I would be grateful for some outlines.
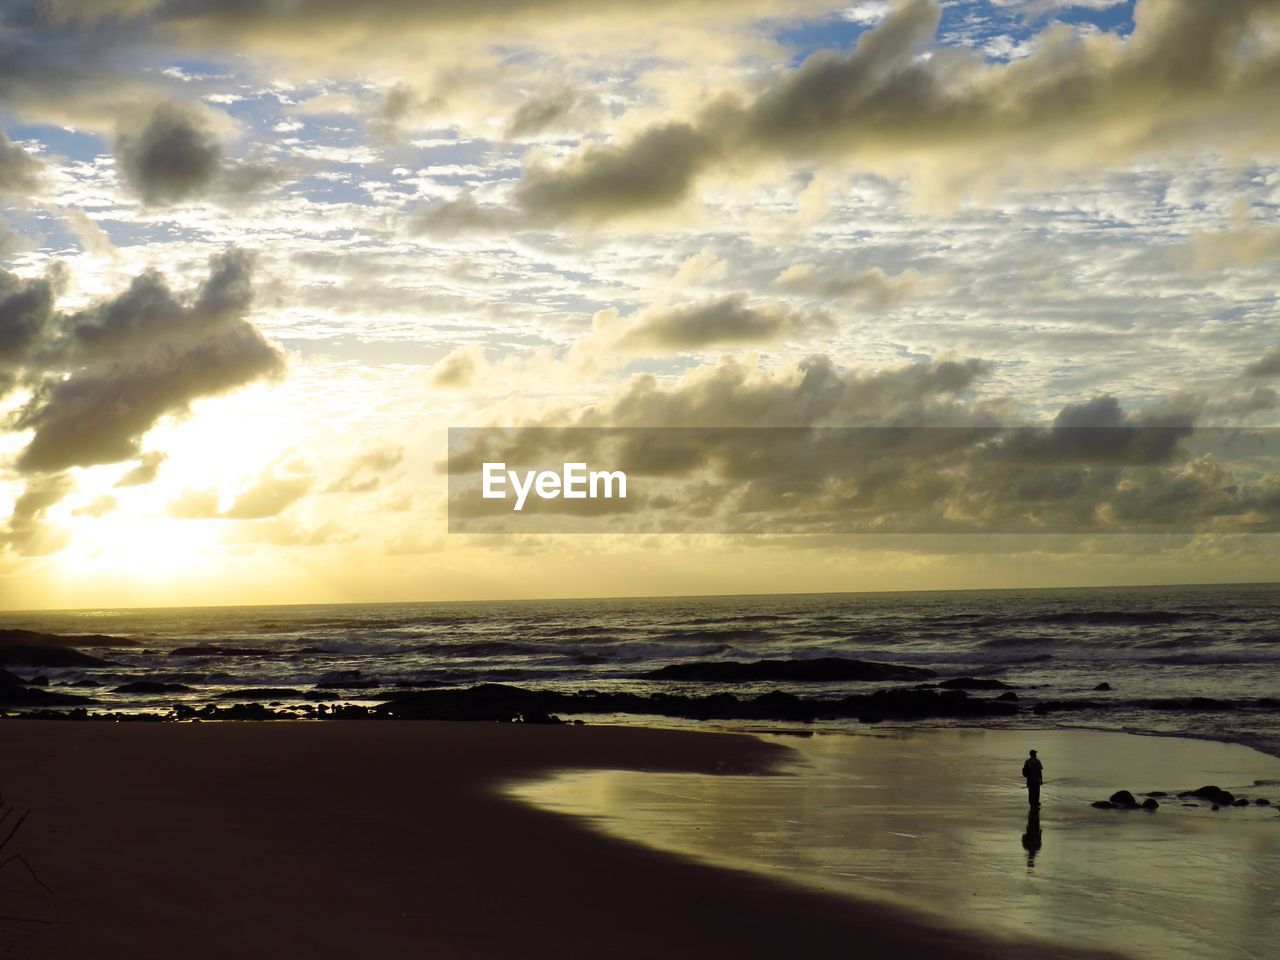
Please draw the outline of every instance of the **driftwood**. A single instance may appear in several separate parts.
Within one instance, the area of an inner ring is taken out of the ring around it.
[[[53,889],[42,880],[33,866],[22,853],[12,853],[0,860],[0,872],[11,866],[22,868],[34,882],[51,896],[55,895]],[[0,840],[0,856],[5,850],[14,839],[32,811],[28,809],[16,817],[3,840]],[[0,921],[41,924],[49,924],[54,921],[47,919],[0,914]],[[16,805],[5,805],[3,795],[0,793],[0,826],[16,812]]]

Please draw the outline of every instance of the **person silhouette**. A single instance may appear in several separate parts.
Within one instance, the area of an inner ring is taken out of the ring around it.
[[[1043,781],[1043,766],[1037,757],[1037,750],[1031,749],[1027,760],[1023,763],[1022,774],[1027,782],[1028,798],[1029,806],[1033,808],[1040,808],[1040,788]]]

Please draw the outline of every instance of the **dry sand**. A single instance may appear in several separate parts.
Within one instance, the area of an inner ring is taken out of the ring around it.
[[[7,852],[21,851],[55,892],[52,924],[0,923],[0,955],[27,958],[461,958],[694,958],[845,955],[863,958],[1061,958],[1094,956],[1062,947],[985,940],[886,906],[793,887],[759,876],[704,865],[602,835],[573,818],[535,809],[500,793],[499,785],[550,770],[594,768],[737,773],[763,769],[785,750],[751,737],[635,728],[388,722],[143,724],[6,721],[0,724],[5,801],[34,811]],[[40,897],[11,895],[26,881],[11,864],[0,890],[30,911],[40,907]]]

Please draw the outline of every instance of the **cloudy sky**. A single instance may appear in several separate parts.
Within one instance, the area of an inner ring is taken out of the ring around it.
[[[1275,579],[1275,535],[1234,533],[1074,536],[772,534],[766,521],[741,534],[470,535],[447,532],[445,459],[449,426],[1041,426],[1280,426],[1280,0],[646,0],[223,0],[5,0],[0,16],[0,605],[7,608],[1011,586]],[[1242,477],[1206,455],[1166,462],[1159,486],[1258,517],[1280,509],[1274,478]],[[1134,496],[1132,484],[1092,476],[1092,497]],[[822,502],[841,480],[828,462]]]

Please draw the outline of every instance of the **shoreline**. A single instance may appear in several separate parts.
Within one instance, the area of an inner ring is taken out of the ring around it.
[[[433,950],[454,957],[706,957],[708,941],[723,955],[776,957],[780,951],[812,952],[857,942],[869,958],[1098,957],[1102,954],[1034,941],[1011,941],[964,932],[904,910],[705,865],[604,836],[572,818],[542,812],[502,794],[503,785],[565,769],[765,774],[790,751],[748,735],[601,726],[460,723],[84,724],[14,721],[0,725],[0,736],[10,760],[5,797],[34,811],[16,842],[54,892],[55,923],[3,926],[4,944],[18,943],[13,955],[33,958],[264,955],[416,957]]]

